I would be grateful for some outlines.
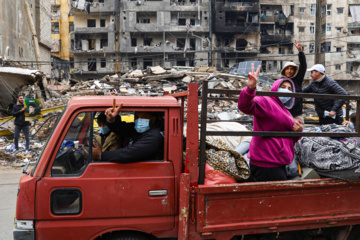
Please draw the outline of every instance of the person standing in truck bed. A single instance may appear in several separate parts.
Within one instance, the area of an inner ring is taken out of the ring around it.
[[[307,66],[306,59],[305,55],[302,49],[302,44],[297,42],[296,39],[293,43],[296,48],[297,48],[298,52],[299,66],[297,65],[293,62],[286,62],[285,65],[281,71],[281,75],[292,80],[294,84],[296,93],[301,93],[302,91],[302,87],[304,78],[306,71]],[[300,121],[302,125],[304,124],[303,109],[303,99],[301,98],[295,98],[295,102],[293,107],[289,110],[292,115],[296,121]]]
[[[255,73],[254,68],[252,64],[252,73],[248,73],[248,86],[242,90],[239,97],[238,106],[239,110],[247,114],[254,116],[253,125],[253,131],[293,131],[298,132],[302,131],[302,125],[294,119],[288,110],[294,105],[295,99],[290,97],[276,97],[256,96],[256,88],[258,76],[260,69],[260,65]],[[301,138],[297,137],[269,137],[253,136],[250,146],[248,156],[250,160],[250,167],[251,173],[256,181],[268,181],[285,180],[287,179],[285,167],[293,161],[294,157],[294,145]],[[291,79],[283,78],[275,81],[271,89],[274,92],[295,92],[295,88]]]

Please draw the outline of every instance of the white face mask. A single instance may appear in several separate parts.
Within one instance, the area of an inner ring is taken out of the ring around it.
[[[283,104],[287,102],[292,98],[290,97],[279,97],[280,100]],[[278,88],[278,92],[291,93],[293,93],[288,89],[282,88]]]

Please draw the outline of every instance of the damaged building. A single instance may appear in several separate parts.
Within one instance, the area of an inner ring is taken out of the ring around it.
[[[214,45],[214,54],[212,54],[213,61],[216,65],[215,66],[219,68],[226,68],[230,67],[236,63],[246,61],[250,61],[255,59],[259,52],[260,41],[259,6],[259,2],[254,0],[239,1],[229,0],[218,0],[213,1],[212,12],[213,16],[212,19],[213,31],[212,38]]]
[[[208,65],[209,37],[209,25],[210,21],[209,6],[209,1],[204,0],[200,1],[190,0],[166,0],[148,1],[138,0],[136,1],[122,1],[120,15],[120,49],[122,68],[123,72],[130,69],[144,69],[150,66],[154,66],[159,65],[167,67],[174,66],[193,66]]]
[[[99,1],[71,0],[71,13],[74,19],[74,30],[70,35],[70,53],[74,55],[74,68],[72,72],[74,79],[88,80],[96,78],[100,78],[106,75],[116,73],[115,65],[116,61],[115,46],[115,40],[116,22],[114,14],[116,7],[115,3],[119,1],[111,0],[104,1],[98,0]]]

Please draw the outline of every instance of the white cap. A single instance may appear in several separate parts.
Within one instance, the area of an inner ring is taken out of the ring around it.
[[[325,69],[323,65],[321,64],[315,64],[314,66],[306,70],[309,71],[314,71],[312,70],[319,72],[323,74],[325,73]]]

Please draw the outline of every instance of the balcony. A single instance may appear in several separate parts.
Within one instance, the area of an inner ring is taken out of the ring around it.
[[[112,27],[76,27],[74,31],[75,34],[98,34],[107,33],[114,30],[113,29]]]
[[[79,12],[96,13],[111,13],[115,11],[115,0],[107,0],[103,2],[105,3],[93,2],[94,3],[89,2],[85,2],[85,4],[83,5],[81,4],[80,6],[81,1],[76,0],[72,0],[71,3],[71,10],[75,12]]]

